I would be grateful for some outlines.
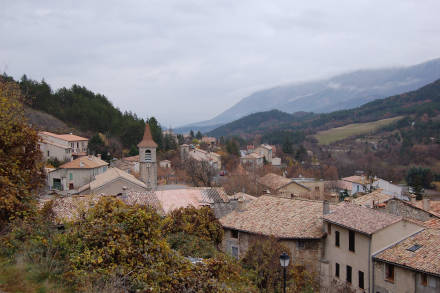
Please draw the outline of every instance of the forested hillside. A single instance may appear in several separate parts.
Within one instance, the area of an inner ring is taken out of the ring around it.
[[[58,132],[72,131],[90,138],[95,138],[92,142],[99,139],[97,133],[104,134],[110,145],[103,147],[104,142],[97,142],[103,146],[99,148],[99,152],[121,153],[122,149],[130,150],[133,155],[137,149],[136,145],[141,140],[145,125],[145,120],[130,112],[123,112],[114,106],[104,95],[93,92],[82,86],[73,85],[69,88],[64,87],[55,91],[43,80],[39,82],[28,78],[25,74],[18,82],[5,74],[0,77],[4,80],[16,82],[22,91],[27,107],[25,113],[29,122],[43,130]],[[150,117],[149,121],[153,136],[158,145],[158,150],[176,148],[174,140],[167,136],[163,136],[160,124],[154,117]]]
[[[411,92],[373,101],[360,107],[348,110],[343,110],[324,114],[302,113],[302,115],[285,113],[277,110],[252,114],[218,128],[210,132],[210,135],[217,136],[247,135],[264,134],[275,130],[298,131],[298,130],[305,131],[310,134],[320,130],[332,128],[354,123],[368,122],[397,116],[418,115],[425,115],[434,116],[438,114],[440,110],[440,80],[436,81],[417,90]]]
[[[353,108],[374,100],[411,91],[433,82],[440,78],[440,59],[435,59],[423,63],[411,66],[365,70],[360,70],[335,76],[327,79],[281,85],[258,91],[244,98],[222,113],[210,120],[200,122],[189,125],[194,129],[208,126],[214,128],[219,124],[225,124],[250,114],[275,109],[290,113],[301,111],[320,113],[328,113],[334,111]]]

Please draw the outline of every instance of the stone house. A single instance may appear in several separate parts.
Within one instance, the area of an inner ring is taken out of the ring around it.
[[[385,248],[398,242],[407,237],[423,230],[423,228],[413,223],[406,221],[401,217],[390,214],[379,212],[373,209],[349,203],[341,203],[334,210],[323,217],[325,229],[327,233],[323,258],[321,265],[321,288],[330,288],[330,292],[340,292],[344,290],[350,290],[353,292],[371,292],[374,283],[373,276],[373,271],[372,256]]]
[[[162,168],[171,168],[171,161],[169,160],[163,160],[159,162],[159,167]]]
[[[370,190],[372,185],[371,182],[366,176],[362,175],[356,175],[347,177],[341,179],[343,182],[348,183],[349,187],[344,189],[348,190],[350,195],[352,195],[356,194],[360,192],[368,193]]]
[[[372,186],[377,189],[381,189],[384,194],[387,194],[400,199],[405,199],[405,200],[409,199],[405,196],[404,197],[403,187],[392,183],[383,179],[378,178],[373,181]]]
[[[95,176],[95,180],[94,180],[78,189],[78,194],[92,194],[115,195],[121,195],[127,192],[132,190],[141,192],[147,190],[147,186],[141,181],[132,175],[124,171],[117,168],[109,168],[108,170],[101,174]]]
[[[325,181],[321,180],[318,180],[314,178],[308,178],[300,177],[298,178],[292,178],[293,181],[306,187],[309,189],[309,192],[306,198],[319,200],[324,200],[325,194]],[[303,196],[305,195],[304,193]]]
[[[379,211],[381,211],[400,216],[404,218],[424,222],[430,220],[434,218],[440,218],[440,214],[434,212],[430,210],[430,204],[429,199],[425,198],[420,204],[407,201],[396,198],[392,198],[382,203],[384,204],[377,204],[373,207]],[[425,202],[425,210],[423,207],[423,202]]]
[[[137,156],[124,157],[121,159],[112,161],[110,165],[112,167],[114,167],[124,171],[130,174],[139,174],[140,170],[139,167],[139,155],[135,155]]]
[[[264,155],[263,155],[256,153],[251,153],[244,156],[240,157],[240,164],[243,166],[253,168],[259,168],[263,166],[264,164]]]
[[[310,194],[312,190],[308,187],[291,179],[272,173],[269,173],[264,176],[257,179],[257,183],[268,193],[276,195],[282,197],[291,198],[298,197],[307,198]]]
[[[271,163],[272,163],[273,153],[272,147],[270,145],[262,144],[254,150],[254,152],[264,156],[266,162]]]
[[[273,237],[288,247],[293,258],[294,263],[302,266],[309,271],[314,273],[318,278],[320,269],[319,262],[323,249],[323,239],[324,233],[322,229],[322,216],[325,204],[321,201],[315,201],[300,199],[289,199],[267,196],[261,196],[249,203],[245,209],[234,211],[219,219],[224,229],[224,237],[221,247],[223,251],[228,253],[237,258],[243,257],[251,245],[262,237]]]
[[[87,155],[88,143],[88,139],[83,137],[78,136],[71,134],[56,134],[49,132],[42,131],[38,133],[40,140],[38,146],[43,155],[43,159],[46,160],[50,158],[55,158],[62,162],[65,161],[70,161],[78,157]]]
[[[180,146],[181,159],[184,160],[188,158],[191,158],[198,161],[204,161],[209,162],[210,165],[219,171],[222,167],[221,160],[221,156],[215,152],[211,152],[207,151],[197,148],[192,145],[191,145],[184,144]]]
[[[108,163],[102,160],[98,157],[93,156],[85,156],[66,163],[62,165],[57,169],[49,172],[47,178],[49,188],[64,191],[69,191],[74,192],[81,187],[95,180],[95,176],[101,174],[107,170]]]
[[[374,292],[380,293],[401,292],[418,292],[429,293],[440,292],[440,230],[436,229],[427,229],[409,237],[398,243],[379,252],[374,255]]]

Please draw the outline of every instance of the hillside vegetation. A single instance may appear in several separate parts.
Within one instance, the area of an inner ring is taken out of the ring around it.
[[[401,116],[385,119],[372,122],[362,123],[357,123],[346,125],[341,127],[333,128],[328,130],[320,131],[315,135],[315,137],[321,145],[327,145],[332,143],[338,141],[354,136],[371,133],[381,128],[399,120],[404,117]]]
[[[326,113],[334,111],[353,108],[374,100],[414,90],[432,82],[440,78],[440,59],[435,59],[430,61],[412,66],[364,70],[360,70],[336,76],[326,79],[307,82],[301,82],[278,86],[256,92],[244,98],[221,114],[210,120],[191,124],[194,130],[204,126],[210,126],[213,130],[217,124],[225,124],[250,114],[275,109],[290,113],[301,111],[320,113]]]
[[[210,132],[209,134],[217,137],[239,135],[244,134],[248,136],[259,134],[264,134],[268,132],[278,130],[297,131],[299,130],[304,131],[308,134],[315,134],[316,132],[355,123],[362,123],[375,121],[399,116],[416,115],[421,115],[426,114],[430,116],[434,116],[439,112],[440,106],[440,79],[434,82],[414,91],[382,99],[375,100],[360,107],[347,110],[337,111],[325,114],[301,113],[302,115],[285,113],[277,110],[252,114],[222,126]]]

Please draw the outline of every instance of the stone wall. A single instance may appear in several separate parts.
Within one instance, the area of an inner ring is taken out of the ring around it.
[[[420,221],[426,221],[432,218],[432,215],[426,211],[410,205],[410,204],[397,199],[391,199],[386,203],[386,207],[377,210],[389,213],[396,215]]]

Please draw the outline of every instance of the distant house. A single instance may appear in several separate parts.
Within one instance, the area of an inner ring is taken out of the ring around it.
[[[262,144],[254,150],[254,152],[264,156],[266,162],[271,163],[272,163],[273,153],[272,148],[270,145]]]
[[[436,229],[428,229],[415,234],[379,252],[374,255],[374,292],[382,293],[395,292],[424,292],[429,293],[440,292],[440,230]]]
[[[246,209],[242,211],[234,211],[219,219],[224,229],[224,236],[222,244],[222,250],[237,258],[243,257],[254,242],[265,237],[274,237],[289,248],[295,264],[303,266],[309,272],[314,272],[319,277],[320,266],[319,262],[323,248],[323,241],[324,233],[322,229],[322,217],[325,204],[321,201],[316,201],[297,199],[288,199],[269,196],[261,196],[249,203]]]
[[[47,180],[50,189],[54,189],[64,191],[74,191],[94,180],[97,175],[104,173],[107,169],[108,163],[95,156],[85,156],[63,164],[57,169],[49,172]]]
[[[205,161],[209,163],[212,167],[218,170],[220,170],[222,166],[221,163],[221,156],[218,154],[214,152],[210,152],[202,150],[191,145],[184,144],[180,146],[181,158],[183,160],[188,159],[186,158],[191,158],[198,161]]]
[[[269,173],[264,176],[257,179],[257,183],[268,193],[276,195],[283,197],[291,198],[298,197],[306,197],[310,194],[311,190],[309,187],[307,187],[300,183],[298,183],[293,180],[273,173]]]
[[[392,184],[391,182],[378,178],[373,181],[372,185],[374,188],[381,189],[383,193],[402,199],[408,200],[408,199],[403,193],[403,187],[398,185]]]
[[[50,158],[55,158],[61,161],[70,161],[78,157],[87,155],[88,139],[83,137],[78,136],[71,134],[56,134],[49,132],[44,131],[38,133],[41,141],[38,144],[39,148],[43,155],[43,159],[46,160]]]
[[[135,155],[137,156],[124,157],[121,159],[111,162],[111,167],[114,167],[124,171],[130,174],[137,174],[140,172],[139,165],[139,155]]]
[[[273,157],[272,160],[272,166],[280,167],[281,165],[281,158],[275,157]]]
[[[264,155],[263,155],[256,153],[251,153],[249,154],[244,156],[240,158],[240,161],[241,165],[245,167],[258,168],[262,167],[264,164]]]
[[[217,140],[215,137],[209,137],[206,136],[202,137],[202,143],[205,143],[211,146],[214,146],[216,144]]]
[[[312,199],[323,200],[325,199],[325,182],[322,180],[318,180],[314,178],[311,178],[300,177],[296,178],[292,178],[293,181],[306,187],[309,189],[309,193],[303,193],[302,196],[307,196],[306,198]]]
[[[389,200],[393,198],[393,196],[391,195],[386,194],[380,189],[378,189],[368,194],[360,196],[356,198],[353,198],[352,203],[364,206],[366,207],[375,208],[380,207],[378,206],[384,207]]]
[[[78,189],[78,194],[92,194],[115,195],[121,195],[129,191],[147,191],[147,186],[143,182],[139,180],[135,177],[124,171],[117,168],[109,168],[108,170],[101,174],[95,176],[95,180],[91,181],[90,183],[86,184]]]
[[[182,188],[158,190],[154,192],[144,192],[130,191],[126,193],[125,197],[130,198],[143,198],[148,193],[149,197],[154,197],[160,207],[159,213],[163,214],[167,214],[176,209],[190,207],[199,208],[205,206],[212,208],[216,217],[219,218],[231,212],[236,209],[241,209],[248,203],[253,200],[253,197],[240,195],[228,197],[223,188],[206,188],[208,187],[192,188]]]
[[[424,229],[422,227],[405,220],[401,217],[386,213],[382,213],[373,209],[349,203],[341,203],[330,212],[323,217],[327,234],[325,241],[325,251],[321,265],[321,287],[326,288],[331,288],[330,292],[372,292],[374,282],[373,273],[372,256],[386,248]]]
[[[171,161],[169,160],[163,160],[159,162],[159,167],[162,168],[171,168]]]
[[[353,195],[357,193],[362,192],[366,193],[370,191],[372,185],[370,180],[367,177],[363,176],[356,175],[348,177],[347,177],[340,179],[343,181],[347,183],[348,183],[348,187],[352,186],[351,187],[350,189],[346,188],[350,193],[350,195]]]

